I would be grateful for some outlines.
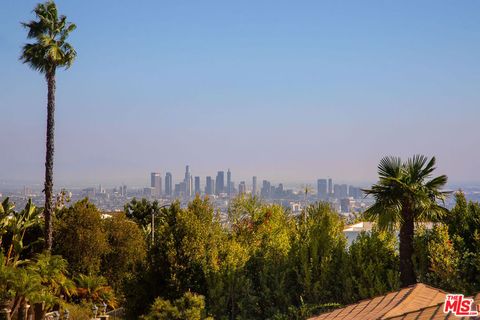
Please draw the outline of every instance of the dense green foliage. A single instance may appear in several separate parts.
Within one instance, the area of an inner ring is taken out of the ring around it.
[[[472,294],[480,291],[480,203],[467,202],[463,193],[459,192],[455,195],[456,205],[446,217],[431,230],[421,230],[415,239],[416,252],[415,257],[417,272],[420,281],[455,292],[462,292],[466,294]]]
[[[206,311],[216,319],[301,319],[312,313],[374,295],[398,288],[398,256],[395,251],[395,237],[385,232],[376,232],[364,235],[348,249],[343,232],[344,222],[327,204],[319,203],[309,207],[302,217],[295,217],[279,206],[263,204],[256,199],[240,197],[233,201],[226,221],[221,221],[208,200],[197,198],[186,208],[180,208],[179,203],[160,210],[156,217],[155,242],[148,250],[148,257],[142,268],[127,286],[127,308],[132,319],[145,312],[155,300],[156,315],[169,309],[189,291],[205,297]],[[140,223],[144,220],[132,215],[132,219]],[[371,273],[375,268],[381,268],[381,272]],[[148,210],[151,206],[145,203],[141,205]],[[136,212],[141,217],[146,215]]]
[[[70,207],[60,210],[57,214],[57,218],[54,225],[54,243],[53,252],[66,257],[69,263],[69,267],[73,274],[85,273],[86,274],[93,274],[98,272],[100,268],[102,257],[107,254],[109,248],[108,246],[107,235],[104,229],[100,212],[96,209],[97,208],[86,199],[74,204]]]
[[[211,320],[212,318],[206,316],[204,297],[187,291],[182,297],[177,299],[172,304],[170,301],[159,298],[156,298],[150,309],[150,312],[141,319],[148,320],[182,320],[186,319],[191,320]]]

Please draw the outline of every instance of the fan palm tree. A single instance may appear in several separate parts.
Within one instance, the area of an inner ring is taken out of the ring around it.
[[[398,157],[384,157],[378,166],[379,182],[367,190],[362,190],[368,195],[372,195],[376,202],[366,210],[364,214],[367,219],[376,221],[381,229],[395,229],[400,227],[399,241],[400,239],[400,280],[403,287],[414,284],[416,280],[412,259],[413,251],[413,241],[415,222],[428,221],[433,221],[448,213],[447,209],[440,205],[439,201],[444,202],[447,192],[440,191],[447,181],[447,176],[443,175],[433,178],[432,174],[435,169],[435,156],[430,159],[421,155],[416,155],[404,162]]]
[[[70,33],[76,28],[75,24],[67,22],[65,15],[59,15],[55,4],[52,0],[47,2],[38,4],[34,10],[37,20],[33,20],[27,23],[22,23],[24,27],[28,29],[28,33],[27,37],[36,41],[24,45],[20,59],[24,63],[28,64],[31,68],[45,75],[48,88],[46,146],[45,177],[44,189],[45,197],[44,217],[45,221],[45,246],[48,251],[52,246],[52,222],[51,217],[53,209],[53,169],[54,147],[54,124],[55,98],[56,80],[55,75],[58,67],[70,68],[76,56],[76,52],[72,46],[66,41]]]

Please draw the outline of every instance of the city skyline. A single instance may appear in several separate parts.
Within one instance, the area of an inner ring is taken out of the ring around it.
[[[136,3],[99,2],[94,11],[88,2],[62,1],[57,5],[79,27],[70,39],[78,52],[78,59],[68,72],[59,72],[57,84],[56,140],[54,181],[56,185],[119,184],[144,185],[143,173],[161,168],[171,168],[175,177],[182,173],[181,164],[188,163],[201,175],[214,174],[219,167],[235,168],[236,175],[245,180],[256,173],[272,180],[290,182],[313,181],[326,173],[352,183],[375,182],[377,164],[384,155],[396,155],[406,158],[418,153],[438,157],[438,171],[448,175],[452,184],[480,183],[478,136],[475,130],[480,114],[479,63],[480,39],[479,2],[468,1],[457,4],[437,1],[390,3],[379,2],[369,6],[353,1],[306,1],[302,5],[272,1],[244,1],[236,4],[212,1],[182,3],[145,1],[140,8]],[[25,31],[19,22],[32,19],[31,9],[37,1],[6,1],[0,15],[3,27],[0,32],[0,111],[5,121],[0,128],[0,150],[8,150],[8,157],[0,157],[0,181],[43,181],[45,124],[45,85],[41,75],[33,73],[18,61],[21,46],[25,43]],[[120,26],[124,32],[120,35],[114,30]],[[105,24],[105,15],[111,23]]]
[[[222,193],[228,193],[227,186],[228,171],[231,175],[231,182],[234,183],[234,187],[237,188],[239,183],[244,182],[249,189],[252,189],[254,184],[253,179],[256,180],[257,191],[259,191],[263,180],[267,180],[273,184],[282,184],[290,188],[301,188],[307,186],[318,191],[319,180],[324,180],[326,184],[327,193],[334,193],[334,185],[352,185],[356,186],[367,187],[377,182],[377,180],[365,181],[360,181],[349,179],[340,179],[328,174],[321,174],[317,175],[313,173],[310,178],[293,180],[283,179],[281,177],[273,178],[260,174],[252,174],[248,176],[240,176],[229,169],[215,169],[213,173],[209,172],[195,170],[191,171],[191,165],[181,165],[183,169],[171,170],[167,169],[159,170],[151,170],[130,181],[126,179],[117,179],[113,182],[107,182],[103,180],[96,179],[81,183],[70,183],[57,182],[54,188],[88,188],[94,186],[103,186],[109,188],[114,188],[120,185],[127,185],[134,188],[150,188],[155,189],[158,182],[160,184],[160,192],[164,193],[168,192],[167,183],[170,187],[170,192],[173,193],[175,184],[186,183],[188,175],[190,181],[191,195],[194,195],[195,185],[195,179],[200,177],[200,188],[204,193],[207,183],[207,179],[210,178],[214,185],[215,194],[217,187],[216,182],[219,174],[223,175],[223,184]],[[9,180],[0,178],[0,192],[3,185],[4,186],[19,188],[37,186],[42,188],[42,182],[30,180]],[[466,187],[480,187],[480,182],[462,182],[452,181],[448,180],[447,187],[455,189]]]

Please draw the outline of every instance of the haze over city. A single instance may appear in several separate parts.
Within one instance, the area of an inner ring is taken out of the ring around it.
[[[480,114],[480,70],[478,62],[480,51],[480,3],[474,1],[452,2],[424,1],[380,2],[368,7],[359,2],[325,2],[247,1],[228,3],[220,1],[185,2],[123,2],[105,1],[93,3],[58,1],[58,5],[79,27],[70,39],[79,52],[76,64],[67,72],[58,74],[57,93],[55,172],[55,185],[122,184],[147,186],[149,171],[172,172],[175,177],[182,177],[185,164],[189,164],[195,174],[203,177],[231,167],[237,181],[250,180],[252,176],[290,183],[313,182],[320,177],[334,177],[337,181],[362,184],[375,182],[377,162],[385,155],[410,156],[417,153],[438,157],[438,173],[448,174],[450,183],[461,185],[480,182],[478,136],[476,128]],[[0,150],[8,150],[8,156],[0,156],[0,181],[41,184],[43,180],[46,93],[43,78],[17,61],[25,32],[19,22],[33,18],[30,12],[36,1],[5,1],[0,12],[0,110],[3,121],[0,127]]]

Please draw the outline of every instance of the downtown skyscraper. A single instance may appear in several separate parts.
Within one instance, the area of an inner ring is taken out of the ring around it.
[[[191,197],[192,195],[192,178],[191,174],[189,170],[189,165],[186,165],[185,178],[184,177],[185,191],[185,196],[187,197]]]
[[[233,192],[231,177],[231,173],[230,169],[228,169],[227,174],[227,183],[226,188],[227,188],[226,192],[227,190],[227,195],[230,196],[231,196]]]
[[[172,174],[169,172],[167,172],[165,178],[165,195],[168,196],[172,196],[173,194],[173,181]]]
[[[215,180],[215,194],[220,195],[218,194],[224,193],[225,187],[224,175],[224,171],[218,171],[217,174],[217,176]]]
[[[327,179],[318,179],[317,182],[317,195],[319,199],[327,199],[328,189]]]
[[[152,196],[159,198],[162,194],[162,181],[161,174],[157,172],[152,172],[151,175],[151,180]]]
[[[215,187],[215,183],[211,176],[207,176],[206,179],[205,190],[205,194],[209,195],[213,195],[215,191],[214,192]]]
[[[195,196],[197,195],[201,195],[200,184],[200,178],[199,176],[195,176],[194,181],[194,192]]]

